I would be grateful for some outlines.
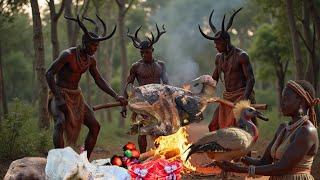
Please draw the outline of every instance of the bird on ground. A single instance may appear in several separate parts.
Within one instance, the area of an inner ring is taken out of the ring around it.
[[[258,118],[265,121],[268,121],[268,118],[251,106],[250,101],[239,101],[235,106],[233,110],[234,115],[237,120],[236,127],[232,127],[221,129],[208,133],[202,137],[196,142],[191,145],[188,149],[188,153],[187,160],[193,153],[207,153],[208,157],[216,161],[229,161],[233,160],[238,159],[246,155],[251,151],[259,136],[259,132],[257,127],[252,121],[253,118]]]

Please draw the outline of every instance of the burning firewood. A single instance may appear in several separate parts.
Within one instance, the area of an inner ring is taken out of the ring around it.
[[[170,162],[177,161],[175,160],[181,161],[184,167],[184,171],[189,171],[191,172],[196,170],[196,168],[192,166],[190,162],[186,161],[186,157],[187,153],[184,153],[187,149],[189,147],[188,136],[186,129],[186,127],[181,127],[177,133],[167,136],[161,136],[154,140],[155,145],[156,144],[155,148],[141,154],[139,160],[144,163],[157,160],[161,158],[161,159],[165,159],[169,161]]]
[[[172,148],[174,149],[169,149],[165,151],[162,155],[165,159],[169,159],[177,157],[180,157],[180,152],[179,148]]]
[[[145,161],[151,157],[153,157],[155,153],[155,151],[153,150],[149,150],[151,151],[148,151],[144,153],[140,154],[140,156],[139,160],[141,161]]]

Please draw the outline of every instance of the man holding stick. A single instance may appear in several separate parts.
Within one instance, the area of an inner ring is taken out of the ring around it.
[[[209,24],[212,30],[216,34],[212,37],[204,33],[199,24],[199,29],[201,34],[206,38],[214,41],[218,53],[215,60],[215,68],[212,76],[214,80],[218,82],[219,78],[223,82],[225,86],[225,90],[223,94],[223,98],[227,100],[235,103],[240,100],[250,99],[251,103],[255,103],[253,88],[255,81],[253,72],[252,67],[250,63],[248,54],[244,51],[240,49],[235,47],[231,44],[230,37],[228,30],[232,25],[233,20],[234,16],[243,8],[240,8],[232,14],[226,28],[224,24],[225,16],[223,18],[221,30],[218,32],[212,22],[213,10],[211,13],[209,19]],[[209,132],[214,131],[218,129],[233,126],[235,125],[235,119],[232,112],[232,107],[229,106],[223,103],[220,103],[219,107],[215,110],[213,118],[209,126]],[[224,75],[224,80],[222,80],[222,76],[221,71]]]
[[[135,47],[140,50],[140,52],[142,59],[136,62],[132,65],[130,69],[130,73],[127,79],[127,83],[126,87],[124,91],[124,97],[128,99],[128,95],[126,91],[128,84],[133,84],[136,78],[137,79],[139,86],[150,84],[158,84],[162,83],[164,84],[168,84],[168,76],[166,71],[165,62],[154,59],[153,54],[153,49],[154,51],[153,45],[159,40],[160,36],[166,32],[164,26],[162,26],[162,32],[156,23],[157,35],[155,38],[152,33],[152,39],[148,38],[148,40],[143,41],[138,37],[138,33],[141,27],[136,30],[135,35],[130,34],[128,32],[127,36],[130,37]],[[140,152],[142,153],[146,152],[147,144],[147,139],[146,135],[138,135],[138,143]],[[126,117],[127,108],[124,105],[122,112],[123,117]],[[136,118],[137,114],[133,113],[131,118],[133,119]]]
[[[99,45],[99,42],[111,38],[115,32],[116,26],[110,35],[106,35],[106,27],[104,22],[97,16],[104,28],[103,36],[99,36],[97,31],[94,33],[88,31],[78,16],[77,18],[64,17],[67,19],[77,22],[84,33],[82,37],[82,45],[77,47],[72,47],[63,51],[57,59],[50,66],[46,73],[47,82],[50,89],[50,95],[48,105],[49,112],[54,117],[54,126],[53,141],[55,148],[64,148],[64,140],[63,135],[65,134],[67,142],[75,144],[80,132],[82,123],[83,124],[88,127],[89,131],[85,141],[85,149],[87,153],[88,160],[96,143],[100,128],[99,122],[95,119],[93,111],[85,102],[80,88],[79,87],[79,83],[82,74],[88,70],[94,79],[99,88],[113,97],[124,107],[127,103],[126,99],[115,92],[101,76],[97,68],[97,63],[94,55]],[[87,20],[95,24],[97,24],[92,19],[84,18]]]

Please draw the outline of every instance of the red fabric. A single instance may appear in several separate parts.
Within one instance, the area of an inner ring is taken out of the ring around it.
[[[215,111],[211,122],[209,125],[209,132],[215,131],[216,130],[233,126],[235,126],[236,121],[232,110],[234,109],[232,107],[222,104],[220,104]]]
[[[129,166],[128,169],[129,172],[132,180],[180,180],[181,178],[181,174],[180,174],[183,169],[183,166],[181,161],[176,161],[170,162],[164,159],[160,159],[152,161],[151,161],[141,164],[134,164]]]
[[[128,167],[128,171],[130,175],[132,180],[152,180],[156,179],[155,173],[154,173],[157,168],[156,167],[157,164],[150,162],[142,164],[137,164],[129,165]]]
[[[169,162],[166,160],[159,160],[158,162],[158,166],[159,170],[157,174],[158,176],[157,180],[177,180],[181,179],[181,171],[183,170],[183,166],[181,161],[177,161]]]
[[[233,108],[224,104],[220,103],[216,110],[215,111],[212,120],[209,125],[208,127],[210,132],[220,129],[235,126],[236,124],[236,120],[233,113]],[[236,103],[242,99],[244,99],[243,98],[245,91],[245,87],[232,92],[227,92],[226,90],[223,94],[223,98],[229,101]],[[253,91],[249,98],[249,99],[253,104],[255,101],[254,96],[254,92]]]

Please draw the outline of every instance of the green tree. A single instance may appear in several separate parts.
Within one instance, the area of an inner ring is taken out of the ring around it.
[[[6,29],[5,25],[12,22],[12,17],[15,12],[21,12],[21,7],[27,3],[27,0],[11,0],[5,1],[1,0],[0,2],[0,33],[2,34],[1,32],[5,32],[2,30]],[[4,54],[5,49],[2,37],[0,37],[0,105],[0,122],[3,116],[8,113],[7,99],[6,94],[4,77],[3,68],[3,59],[5,52]]]
[[[56,10],[55,1],[53,0],[49,0],[48,3],[49,8],[50,12],[51,31],[51,35],[52,53],[52,59],[54,60],[58,57],[59,53],[59,46],[58,31],[57,24],[58,26],[58,21],[60,17],[61,16],[64,9],[65,1],[65,0],[62,1],[61,4],[60,8],[57,13]]]
[[[249,53],[254,60],[257,61],[263,65],[263,67],[270,66],[273,68],[265,68],[269,77],[275,75],[277,82],[277,84],[278,106],[280,108],[281,99],[281,95],[284,88],[285,83],[285,79],[288,69],[289,62],[290,60],[288,44],[284,37],[282,33],[277,33],[277,25],[273,24],[262,24],[257,30],[255,35],[254,35],[252,44]]]
[[[36,60],[35,61],[39,91],[38,95],[39,99],[39,119],[38,123],[40,128],[48,128],[49,126],[49,121],[47,105],[48,94],[48,89],[47,84],[45,78],[45,66],[44,43],[43,39],[42,26],[38,2],[37,0],[30,0],[31,4],[33,23],[33,39],[35,55]]]
[[[120,57],[121,63],[121,67],[122,71],[121,76],[121,89],[124,89],[124,87],[126,83],[127,74],[128,70],[128,66],[127,53],[125,41],[126,34],[125,29],[125,18],[128,11],[131,7],[134,1],[135,0],[130,0],[128,6],[126,7],[127,0],[116,0],[116,2],[118,6],[119,11],[118,12],[118,24],[119,42],[121,54],[121,59]],[[125,123],[124,119],[121,117],[120,116],[119,127],[124,127]]]

